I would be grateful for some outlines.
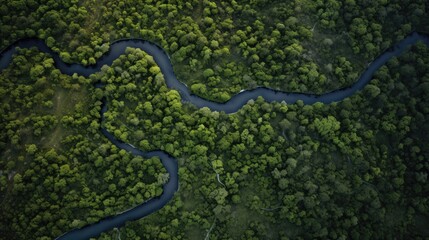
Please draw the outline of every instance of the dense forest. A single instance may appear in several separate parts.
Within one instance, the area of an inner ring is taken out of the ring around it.
[[[55,66],[52,57],[35,49],[20,49],[7,68],[0,73],[0,239],[52,239],[68,231],[116,214],[161,194],[167,173],[157,158],[144,159],[117,148],[100,133],[101,126],[121,140],[146,151],[162,149],[179,160],[180,188],[171,202],[154,214],[101,235],[101,239],[149,239],[394,239],[428,239],[429,213],[429,146],[426,139],[429,134],[429,49],[423,44],[417,44],[378,70],[364,90],[342,101],[328,105],[278,102],[268,103],[262,98],[250,101],[236,113],[214,112],[207,108],[200,109],[182,100],[178,91],[166,87],[163,75],[151,56],[140,50],[130,48],[110,66],[104,66],[101,71],[88,77],[63,75]],[[425,0],[402,1],[327,0],[253,1],[242,3],[235,1],[74,1],[7,1],[0,5],[0,50],[19,39],[30,37],[42,38],[65,62],[92,65],[109,49],[109,43],[122,38],[142,38],[159,44],[170,56],[178,79],[186,83],[194,94],[222,103],[241,90],[262,86],[293,92],[322,93],[351,85],[374,58],[412,31],[429,32],[429,5]],[[107,97],[109,109],[103,122],[99,122],[102,97]],[[105,83],[104,88],[94,88],[95,81]]]

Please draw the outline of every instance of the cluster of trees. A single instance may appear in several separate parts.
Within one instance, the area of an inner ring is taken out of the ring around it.
[[[124,79],[122,73],[141,63],[134,55],[140,54],[140,50],[131,50],[117,62],[97,75],[97,79],[110,80],[105,92],[109,99],[109,111],[105,116],[115,116],[106,119],[105,126],[118,137],[146,150],[163,149],[179,159],[180,190],[172,202],[152,216],[129,224],[121,231],[123,237],[137,238],[175,239],[204,238],[213,225],[210,237],[218,239],[240,238],[251,239],[339,238],[388,238],[398,236],[414,238],[427,235],[426,230],[418,225],[418,221],[428,221],[429,203],[426,198],[429,191],[427,179],[429,146],[423,140],[429,131],[427,100],[429,93],[428,76],[429,50],[423,44],[417,46],[399,59],[394,59],[379,70],[372,81],[363,91],[340,102],[329,105],[320,104],[304,105],[300,100],[296,104],[276,103],[267,103],[261,98],[251,101],[235,114],[227,115],[222,112],[211,112],[208,108],[196,109],[187,103],[182,103],[177,91],[165,87],[160,73],[148,71],[144,74]],[[102,239],[115,236],[116,232],[103,234]],[[147,60],[146,69],[153,69],[154,63]],[[120,90],[130,86],[137,86],[128,91]],[[109,87],[114,82],[116,87]]]
[[[19,38],[36,36],[42,38],[67,61],[91,64],[109,49],[108,43],[119,38],[137,37],[153,41],[162,46],[171,55],[178,78],[187,83],[196,94],[217,101],[223,102],[242,89],[249,89],[258,86],[265,86],[290,91],[322,93],[350,85],[371,60],[387,48],[413,30],[429,31],[429,20],[425,0],[415,0],[405,3],[399,0],[381,1],[349,1],[345,2],[334,0],[327,1],[304,2],[300,0],[286,1],[254,1],[247,3],[224,1],[143,1],[119,0],[121,1],[103,1],[95,5],[92,1],[83,2],[71,1],[62,5],[50,0],[40,5],[34,2],[10,1],[0,7],[2,24],[1,35],[11,37],[2,39],[0,47],[4,47]]]
[[[0,239],[53,239],[72,229],[96,222],[104,217],[116,214],[154,197],[161,195],[163,182],[161,178],[166,171],[158,158],[144,159],[119,149],[101,135],[100,128],[100,94],[89,84],[91,80],[77,76],[67,76],[52,67],[52,58],[35,50],[26,50],[22,49],[13,59],[11,65],[0,73],[0,113],[2,117],[0,123],[0,216]]]

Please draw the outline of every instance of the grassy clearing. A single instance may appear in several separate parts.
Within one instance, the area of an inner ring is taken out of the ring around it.
[[[67,114],[70,114],[75,108],[76,104],[83,101],[84,103],[87,99],[87,97],[88,93],[86,88],[82,87],[77,91],[60,88],[55,89],[55,94],[53,98],[54,107],[53,108],[54,112],[52,113],[57,116],[61,117]]]
[[[204,239],[205,234],[206,236],[206,231],[197,226],[192,226],[194,227],[187,227],[187,230],[185,235],[187,239],[196,239],[194,240],[200,239]]]
[[[66,115],[71,114],[75,109],[76,104],[83,101],[87,98],[87,91],[85,88],[81,88],[79,91],[75,91],[59,88],[58,88],[52,100],[54,104],[52,112],[56,117],[59,122],[54,126],[50,132],[47,132],[41,140],[41,144],[43,148],[48,148],[61,149],[61,140],[70,133],[60,122],[62,117]]]
[[[281,203],[270,200],[270,196],[264,196],[259,193],[266,192],[265,186],[252,179],[249,179],[250,182],[247,187],[241,189],[239,194],[241,199],[241,203],[232,207],[231,216],[232,220],[228,221],[231,223],[227,228],[228,235],[233,239],[239,239],[244,235],[246,230],[252,228],[251,223],[256,223],[264,225],[266,239],[279,239],[281,234],[292,238],[298,234],[300,230],[295,226],[286,220],[278,221],[275,224],[271,222],[274,215],[274,219],[277,213],[280,209],[271,211],[255,210],[249,208],[248,205],[256,195],[261,201],[259,208],[273,208],[281,206]]]

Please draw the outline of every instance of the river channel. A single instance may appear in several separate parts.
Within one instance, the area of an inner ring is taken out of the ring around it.
[[[170,59],[166,52],[156,44],[140,39],[123,39],[113,42],[110,46],[110,50],[101,57],[95,65],[85,66],[78,64],[68,64],[62,61],[58,54],[49,48],[43,40],[33,38],[23,39],[16,42],[3,50],[0,54],[0,72],[7,67],[16,51],[16,47],[25,48],[37,47],[41,52],[50,54],[54,60],[56,66],[62,73],[70,75],[76,73],[86,77],[99,71],[103,65],[111,65],[114,60],[124,53],[127,47],[138,48],[152,56],[163,74],[166,84],[169,88],[178,90],[182,98],[199,108],[207,107],[214,111],[222,111],[229,114],[237,111],[250,100],[262,96],[268,103],[273,101],[291,103],[302,100],[304,104],[312,104],[318,102],[326,104],[339,101],[352,95],[365,87],[372,78],[373,74],[391,58],[398,56],[410,46],[421,40],[429,47],[429,35],[413,32],[398,43],[385,51],[370,63],[367,68],[353,85],[324,94],[318,95],[313,94],[284,92],[263,87],[243,91],[235,95],[228,101],[224,103],[212,102],[191,93],[187,86],[176,78]],[[166,152],[160,151],[143,152],[129,144],[119,141],[105,129],[101,128],[103,135],[119,148],[127,151],[134,155],[138,155],[146,158],[159,157],[169,174],[169,180],[163,187],[163,192],[161,196],[147,201],[133,208],[129,209],[114,216],[107,217],[96,223],[88,225],[82,228],[72,230],[58,237],[57,239],[66,240],[87,239],[98,236],[103,232],[123,226],[128,221],[133,221],[144,217],[160,209],[170,201],[178,189],[179,185],[177,160]],[[107,110],[108,103],[103,97],[100,122],[104,121],[104,114]],[[102,88],[103,84],[95,84],[95,87]]]

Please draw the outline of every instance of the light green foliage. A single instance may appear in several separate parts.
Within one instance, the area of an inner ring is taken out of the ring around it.
[[[320,119],[318,118],[316,118],[313,124],[319,133],[321,135],[325,137],[331,137],[335,136],[337,132],[340,128],[340,122],[339,122],[332,116],[328,116],[328,117]]]

